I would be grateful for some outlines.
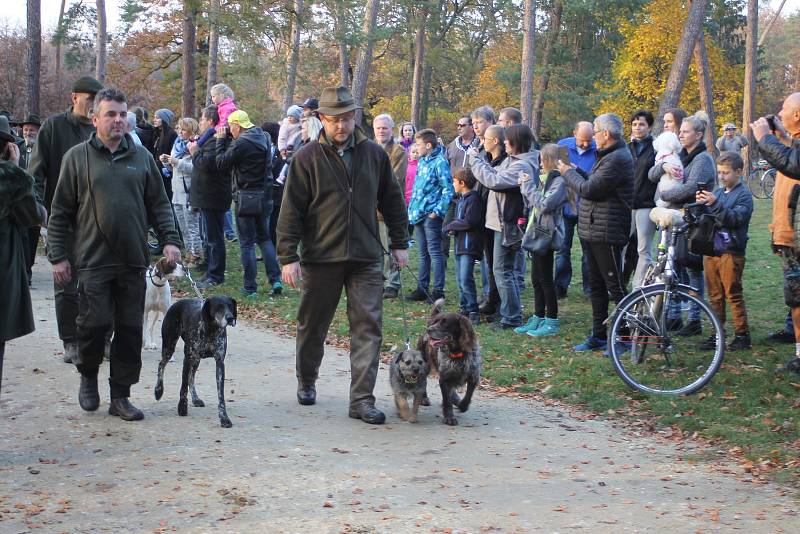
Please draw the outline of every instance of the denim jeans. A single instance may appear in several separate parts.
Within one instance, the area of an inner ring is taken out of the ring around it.
[[[442,219],[426,217],[423,221],[416,224],[415,229],[416,238],[419,245],[418,289],[428,291],[430,284],[432,270],[434,280],[433,289],[440,292],[444,292],[446,266],[442,252]]]
[[[474,313],[478,312],[477,293],[474,277],[475,257],[468,254],[460,254],[456,255],[457,281],[460,293],[460,310],[466,313]]]
[[[688,284],[688,285],[698,290],[699,298],[704,298],[704,273],[702,269],[697,269],[681,265],[675,265],[680,283]],[[683,303],[676,300],[670,303],[667,316],[670,320],[682,317],[682,307]],[[699,305],[693,303],[689,304],[688,319],[691,322],[700,320],[700,310]]]
[[[236,230],[233,225],[233,217],[231,209],[228,209],[224,214],[224,227],[225,237],[231,237],[236,236]]]
[[[500,323],[517,326],[522,323],[520,296],[514,267],[517,249],[502,246],[502,232],[495,232],[493,258],[493,272],[500,299]]]
[[[525,288],[525,279],[526,271],[527,255],[524,250],[520,247],[516,252],[514,269],[516,277],[517,282],[517,286],[520,292],[523,292]]]
[[[203,218],[207,239],[207,247],[206,258],[207,268],[205,279],[217,283],[223,283],[225,278],[226,258],[226,250],[224,234],[225,210],[201,210]]]
[[[557,293],[566,293],[570,285],[572,277],[571,249],[576,226],[578,222],[578,218],[564,217],[565,238],[561,248],[556,251],[555,266],[555,285]],[[581,263],[583,292],[587,294],[590,292],[589,287],[589,279],[588,266],[584,249],[584,244],[580,241],[582,256]]]
[[[269,236],[269,219],[272,209],[271,199],[264,201],[264,207],[261,215],[254,217],[237,217],[237,227],[239,234],[241,261],[244,271],[243,286],[244,292],[251,293],[257,291],[257,265],[254,245],[258,244],[261,251],[270,284],[279,281],[281,273],[277,260],[275,248]]]

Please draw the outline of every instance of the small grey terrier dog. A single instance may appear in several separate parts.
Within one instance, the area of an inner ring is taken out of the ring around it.
[[[395,403],[400,417],[409,422],[416,422],[419,407],[426,392],[427,378],[430,372],[430,364],[420,350],[407,349],[397,353],[390,364],[390,382],[395,398]],[[413,405],[409,408],[408,397],[413,396]]]

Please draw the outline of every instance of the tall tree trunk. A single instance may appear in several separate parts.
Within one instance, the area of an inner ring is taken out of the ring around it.
[[[350,85],[350,59],[348,45],[346,37],[346,9],[344,0],[336,0],[335,6],[336,11],[335,15],[336,19],[336,36],[338,45],[339,53],[340,86],[346,86]],[[365,13],[365,23],[368,16],[370,6],[367,6]],[[374,31],[367,34],[371,36]]]
[[[219,34],[220,0],[211,0],[209,12],[209,39],[208,58],[207,79],[205,101],[207,105],[211,105],[211,89],[217,82]]]
[[[703,22],[706,10],[707,0],[694,0],[691,4],[688,15],[670,72],[657,114],[654,134],[660,133],[663,126],[663,115],[666,110],[677,105],[685,82],[696,41],[703,27]]]
[[[748,0],[746,36],[745,70],[742,129],[742,134],[746,136],[748,143],[747,157],[745,163],[745,171],[749,173],[750,160],[755,157],[755,141],[749,126],[754,120],[757,65],[758,15],[758,0]]]
[[[425,64],[423,71],[423,77],[421,93],[420,112],[420,125],[428,125],[429,121],[429,114],[431,102],[431,96],[432,94],[431,87],[433,67],[429,64]]]
[[[553,11],[550,18],[550,30],[546,39],[541,62],[542,69],[538,89],[533,106],[533,113],[531,121],[531,126],[536,136],[539,137],[542,123],[542,116],[544,101],[544,96],[548,88],[550,75],[550,58],[554,45],[558,39],[560,34],[561,19],[563,12],[563,2],[559,0],[555,0],[553,7]]]
[[[362,31],[363,35],[366,39],[364,46],[359,55],[353,77],[352,90],[353,97],[358,105],[363,106],[372,59],[375,41],[375,32],[380,4],[379,0],[368,0],[365,9]],[[360,109],[356,111],[356,124],[360,125],[363,117],[363,110]]]
[[[294,5],[293,12],[294,16],[291,34],[291,45],[288,51],[289,56],[287,63],[287,76],[286,87],[282,103],[284,111],[290,107],[293,103],[299,57],[300,40],[302,31],[301,20],[303,5],[303,0],[294,0]]]
[[[96,47],[96,62],[95,77],[100,83],[105,84],[107,57],[107,25],[105,0],[96,0],[97,16]]]
[[[694,52],[694,56],[698,80],[698,87],[700,95],[702,109],[706,111],[709,119],[705,134],[705,142],[708,150],[712,155],[716,154],[715,139],[716,130],[715,119],[715,112],[713,102],[713,92],[708,59],[704,36],[704,32],[701,31],[696,42]]]
[[[760,48],[770,31],[774,23],[779,16],[787,0],[782,0],[781,3],[764,29],[760,37],[759,36],[757,47]],[[748,7],[748,13],[749,11],[749,5]]]
[[[522,120],[524,124],[531,125],[533,112],[533,87],[535,64],[535,37],[536,15],[536,0],[526,0],[525,5],[523,27],[523,41],[521,67],[521,83],[520,108],[522,115]]]
[[[61,0],[57,28],[60,37],[56,40],[55,47],[55,73],[57,94],[62,94],[61,88],[62,84],[61,67],[61,49],[63,37],[61,35],[66,2],[66,0]]]
[[[195,62],[196,40],[196,19],[197,11],[193,0],[184,0],[183,26],[182,63],[182,117],[191,117],[195,115],[196,93],[196,66]]]
[[[27,33],[26,35],[28,43],[27,60],[27,83],[26,104],[25,106],[27,114],[40,114],[40,82],[41,60],[41,9],[40,0],[27,0]]]
[[[415,54],[411,100],[411,106],[412,114],[411,121],[417,129],[421,124],[421,102],[422,80],[424,72],[425,44],[425,34],[428,15],[427,9],[423,8],[418,15],[417,26],[414,44],[415,48]]]

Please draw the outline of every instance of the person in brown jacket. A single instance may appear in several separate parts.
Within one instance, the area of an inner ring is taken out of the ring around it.
[[[759,144],[759,149],[764,158],[777,170],[773,202],[773,213],[772,222],[769,227],[772,234],[773,251],[783,259],[784,286],[784,298],[791,311],[795,337],[795,357],[787,363],[786,368],[800,373],[800,255],[796,253],[795,242],[796,238],[791,222],[792,210],[789,205],[793,190],[800,182],[800,92],[789,95],[785,100],[779,115],[774,117],[772,126],[763,116],[750,125],[754,136]]]
[[[380,143],[389,156],[394,176],[403,191],[405,191],[405,181],[408,162],[407,155],[403,147],[394,141],[392,133],[395,124],[393,118],[387,114],[381,114],[373,119],[373,127],[376,142]],[[384,257],[384,277],[385,283],[383,298],[388,299],[397,298],[400,288],[400,272],[392,268],[390,258]],[[378,217],[381,241],[383,248],[388,250],[388,230],[381,214],[378,212]]]
[[[383,424],[385,414],[375,407],[374,387],[376,383],[382,337],[382,290],[383,254],[379,237],[376,208],[382,214],[389,233],[389,247],[399,269],[408,263],[408,220],[402,190],[393,173],[389,158],[381,146],[369,140],[355,124],[355,110],[359,108],[348,89],[330,87],[323,90],[318,109],[324,128],[319,140],[311,141],[296,152],[289,167],[277,229],[278,241],[278,258],[282,266],[283,281],[294,289],[302,285],[297,319],[296,374],[298,382],[297,399],[302,406],[316,403],[316,383],[323,355],[325,339],[344,287],[347,295],[347,314],[350,322],[351,370],[349,416],[373,424]]]

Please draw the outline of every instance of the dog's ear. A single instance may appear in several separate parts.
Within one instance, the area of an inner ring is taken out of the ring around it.
[[[445,302],[444,298],[438,298],[434,303],[432,307],[431,316],[431,317],[435,317],[443,312]]]
[[[417,350],[418,350],[424,354],[425,353],[426,353],[428,342],[428,338],[427,334],[423,334],[419,336],[417,344]]]
[[[214,321],[211,308],[212,308],[211,299],[206,299],[203,303],[201,313],[201,317],[204,323],[211,325]]]
[[[476,341],[476,337],[474,329],[468,318],[463,316],[459,316],[459,327],[460,331],[459,340],[459,346],[462,351],[469,352],[473,352],[475,349]]]
[[[165,275],[170,274],[175,270],[175,264],[171,263],[163,256],[159,261],[160,268],[161,272]]]
[[[395,364],[399,364],[401,360],[403,355],[403,351],[398,351],[395,356],[394,361]]]
[[[237,303],[235,299],[228,297],[233,316],[233,322],[231,326],[236,326],[237,318]]]
[[[160,258],[154,265],[154,271],[153,275],[156,277],[160,278],[163,276],[164,272],[164,266],[165,258]]]

